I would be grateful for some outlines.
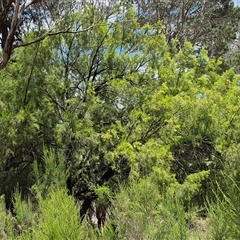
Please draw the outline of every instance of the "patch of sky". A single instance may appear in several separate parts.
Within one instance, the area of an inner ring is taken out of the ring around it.
[[[234,5],[240,7],[240,0],[233,0]]]
[[[240,80],[237,81],[237,85],[240,89]]]
[[[197,99],[199,99],[199,100],[204,98],[205,96],[205,94],[200,92],[200,93],[197,94]]]

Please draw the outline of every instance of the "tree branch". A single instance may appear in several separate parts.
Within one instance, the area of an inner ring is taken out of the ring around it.
[[[2,29],[2,26],[5,22],[5,20],[10,8],[11,8],[12,4],[14,1],[15,0],[10,0],[5,4],[7,5],[4,5],[4,1],[2,0],[1,2],[1,6],[0,10],[1,8],[0,19],[0,29]]]
[[[6,42],[5,42],[2,56],[0,60],[0,70],[4,68],[6,66],[9,59],[10,58],[13,44],[15,32],[16,32],[19,21],[21,17],[23,8],[20,5],[20,0],[16,0],[15,3],[11,3],[13,4],[14,11],[13,18],[12,20],[10,29],[7,36]]]
[[[20,5],[20,0],[10,0],[4,6],[2,1],[2,11],[0,15],[0,28],[2,32],[2,42],[3,50],[2,55],[0,59],[0,70],[4,68],[7,64],[10,58],[13,48],[14,37],[20,22],[20,20],[22,16],[23,11],[31,5],[39,2],[42,0],[28,0],[24,3]],[[7,29],[5,25],[7,23],[5,23],[8,13],[10,10],[13,5],[13,17],[11,23],[11,25],[9,31]]]
[[[34,4],[40,3],[42,1],[40,0],[27,0],[22,4],[20,4],[20,0],[9,0],[5,5],[0,8],[1,9],[0,16],[0,30],[4,36],[2,36],[2,39],[4,39],[2,53],[0,57],[0,70],[4,68],[7,64],[10,58],[13,51],[12,50],[16,48],[28,46],[42,41],[46,38],[51,36],[55,36],[61,34],[74,34],[88,31],[97,25],[97,22],[93,23],[90,27],[80,30],[71,31],[71,27],[65,28],[67,29],[57,31],[53,29],[50,30],[41,36],[29,42],[14,45],[14,43],[15,35],[20,24],[23,12],[25,10],[29,7]],[[4,25],[7,17],[7,15],[12,8],[13,8],[13,15],[11,25],[9,30],[8,32],[8,28]]]
[[[74,34],[88,31],[89,30],[95,26],[97,25],[91,25],[91,26],[85,29],[74,31],[70,31],[71,27],[68,28],[64,30],[56,31],[58,32],[53,32],[53,29],[49,31],[43,35],[38,38],[35,39],[29,42],[20,44],[21,45],[15,45],[13,48],[15,49],[16,48],[28,46],[44,40],[46,38],[51,36],[55,36],[61,34]]]
[[[28,0],[22,5],[23,9],[25,9],[29,7],[29,6],[37,3],[41,2],[41,0]]]

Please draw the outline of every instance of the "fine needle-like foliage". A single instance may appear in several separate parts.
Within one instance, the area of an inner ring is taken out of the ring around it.
[[[239,218],[237,200],[239,193],[240,167],[239,169],[240,116],[239,111],[240,77],[233,68],[223,69],[223,59],[210,55],[204,46],[199,47],[186,40],[166,37],[164,22],[158,21],[152,25],[139,21],[136,9],[124,4],[112,8],[99,4],[98,6],[84,1],[84,6],[71,12],[65,8],[64,17],[55,28],[72,30],[71,34],[58,34],[21,48],[16,48],[8,65],[0,71],[0,193],[2,203],[0,225],[0,233],[3,238],[38,239],[193,239],[198,236],[210,236],[220,240],[222,236],[235,239],[239,238],[238,223]],[[35,28],[23,37],[28,43],[40,35]],[[233,224],[224,224],[224,219],[228,219]],[[217,213],[221,221],[217,224]],[[205,227],[198,227],[202,222]],[[222,176],[228,176],[228,180]]]

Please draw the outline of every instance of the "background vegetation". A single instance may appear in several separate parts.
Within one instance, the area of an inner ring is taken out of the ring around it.
[[[163,1],[113,1],[111,5],[102,1],[63,1],[56,5],[51,1],[4,1],[0,9],[0,23],[2,47],[0,67],[0,239],[182,239],[240,239],[239,227],[240,169],[238,162],[240,157],[240,114],[239,99],[240,95],[239,54],[236,47],[238,40],[239,9],[230,1]],[[14,28],[16,12],[20,13],[18,23]]]

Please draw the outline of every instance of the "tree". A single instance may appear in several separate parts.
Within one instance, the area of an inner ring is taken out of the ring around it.
[[[76,30],[73,24],[74,20],[69,20],[70,13],[79,11],[83,8],[89,6],[89,1],[82,3],[70,0],[56,3],[55,1],[33,0],[24,1],[22,0],[2,0],[0,8],[0,25],[1,43],[2,51],[0,61],[0,70],[6,66],[11,56],[16,48],[34,44],[48,37],[60,34],[73,33],[86,31],[89,29],[78,28]],[[26,41],[28,34],[33,34],[35,37],[30,39],[32,40]],[[88,27],[90,28],[98,22],[98,19],[93,19],[92,24]],[[104,5],[98,4],[98,7],[104,9]],[[108,10],[108,15],[112,14],[110,7]],[[68,26],[62,23],[68,21]],[[65,28],[62,28],[63,24]]]
[[[35,0],[24,2],[22,2],[22,4],[20,0],[12,1],[14,0],[5,0],[1,2],[0,15],[0,26],[2,38],[1,39],[1,44],[3,51],[0,62],[0,69],[4,68],[6,65],[11,55],[13,48],[13,46],[14,42],[19,40],[19,28],[22,24],[21,23],[21,19],[24,11],[30,7],[30,6],[35,4],[41,1]]]
[[[197,56],[195,46],[186,41],[180,50],[178,40],[172,38],[170,45],[163,32],[162,23],[140,25],[134,8],[130,8],[114,22],[110,22],[102,12],[92,6],[75,13],[69,14],[59,27],[65,29],[70,25],[81,31],[75,31],[71,34],[59,34],[28,45],[23,48],[15,48],[14,59],[0,72],[0,76],[6,81],[0,81],[0,141],[3,145],[0,149],[0,194],[5,194],[9,206],[15,189],[18,185],[24,197],[29,195],[29,191],[38,180],[33,174],[36,164],[40,170],[39,179],[54,179],[54,166],[50,168],[45,157],[45,151],[53,151],[57,166],[61,156],[64,160],[64,168],[68,175],[67,183],[70,193],[83,202],[81,209],[82,218],[94,200],[100,200],[104,204],[108,203],[120,185],[135,183],[147,178],[158,185],[163,195],[169,194],[183,200],[185,207],[189,206],[189,201],[193,205],[203,205],[206,196],[211,194],[216,179],[221,181],[219,169],[231,171],[227,164],[231,159],[226,155],[236,148],[235,142],[239,142],[239,119],[238,114],[239,76],[235,74],[233,69],[220,73],[221,60],[209,57],[207,52],[203,47]],[[33,30],[23,40],[29,42],[35,41],[37,34]],[[99,20],[97,25],[92,25],[95,19]]]
[[[164,33],[166,36],[169,43],[175,38],[179,40],[180,46],[183,46],[185,40],[189,41],[194,45],[200,47],[205,46],[209,52],[210,55],[217,58],[227,52],[229,46],[236,37],[236,33],[239,19],[238,9],[234,8],[233,2],[229,0],[215,1],[208,1],[202,0],[198,1],[184,0],[174,1],[170,0],[166,1],[143,1],[130,1],[137,9],[137,13],[139,17],[139,21],[141,24],[150,23],[152,24],[162,20],[164,28]]]

